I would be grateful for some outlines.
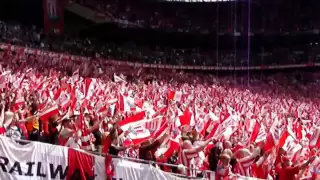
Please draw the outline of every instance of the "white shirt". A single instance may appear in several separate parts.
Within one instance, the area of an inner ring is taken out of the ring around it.
[[[80,149],[81,140],[79,138],[76,142],[75,139],[72,135],[71,137],[68,137],[68,139],[65,145],[64,146],[77,149]],[[63,136],[69,132],[69,129],[67,128],[65,128],[61,130],[60,135]]]

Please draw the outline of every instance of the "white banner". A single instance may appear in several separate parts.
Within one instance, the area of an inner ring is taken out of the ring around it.
[[[61,180],[65,179],[70,180],[88,180],[86,179],[94,180],[105,179],[105,169],[104,158],[99,156],[94,156],[90,154],[65,147],[36,142],[24,143],[24,145],[6,137],[0,136],[0,180]]]
[[[184,178],[176,176],[170,173],[165,172],[158,169],[149,164],[143,164],[125,160],[114,160],[114,164],[116,168],[115,174],[115,178],[118,180],[185,180],[188,178]],[[193,178],[196,179],[207,179],[205,178]]]
[[[36,143],[29,143],[25,145],[21,145],[17,143],[13,140],[5,137],[0,137],[0,180],[17,180],[54,179],[58,180],[66,178],[65,172],[67,167],[67,155],[68,151],[67,148],[49,145],[50,144]]]
[[[6,137],[0,136],[0,180],[64,180],[62,179],[71,180],[106,180],[105,170],[104,157],[92,155],[85,152],[79,151],[66,147],[36,142],[24,143],[24,145]],[[115,168],[115,177],[112,179],[121,180],[186,180],[186,178],[181,178],[162,171],[148,164],[142,164],[120,159],[113,159],[113,163]]]

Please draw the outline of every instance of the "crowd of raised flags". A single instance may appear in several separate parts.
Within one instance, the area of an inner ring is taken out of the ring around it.
[[[253,81],[251,88],[238,84],[230,78],[216,78],[211,75],[198,76],[194,74],[145,70],[140,68],[107,66],[95,61],[75,61],[59,57],[51,57],[44,53],[28,54],[18,51],[14,51],[10,49],[0,52],[0,82],[1,96],[0,133],[8,137],[47,142],[65,146],[115,155],[176,164],[178,168],[157,166],[163,170],[193,176],[209,176],[201,170],[210,170],[215,172],[215,178],[220,179],[226,178],[233,174],[264,179],[270,178],[289,179],[316,179],[319,170],[320,160],[318,156],[320,144],[319,113],[319,94],[316,90],[319,86],[318,82],[307,84],[287,83],[288,79],[281,77],[279,82],[273,75],[263,81]],[[106,159],[107,175],[112,175],[113,169],[109,155]]]

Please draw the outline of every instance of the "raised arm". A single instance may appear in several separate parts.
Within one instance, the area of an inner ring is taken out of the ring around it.
[[[208,139],[198,146],[194,148],[188,149],[183,150],[187,153],[196,153],[201,151],[213,140],[210,138]]]
[[[167,139],[168,135],[169,134],[165,134],[158,139],[146,145],[143,145],[139,148],[143,149],[148,150],[146,151],[154,149],[162,144],[166,137]]]
[[[307,162],[306,162],[301,165],[297,165],[300,166],[300,169],[303,170],[307,167],[308,167],[310,163],[311,163],[315,160],[316,156],[311,157]]]
[[[37,115],[33,115],[35,116],[31,116],[26,118],[22,120],[17,121],[17,123],[21,123],[30,122],[38,120],[39,116]]]
[[[270,154],[266,153],[261,157],[260,157],[258,161],[256,163],[257,166],[259,166],[263,164],[265,162],[269,155]]]
[[[128,146],[119,146],[112,144],[112,148],[113,147],[118,151],[123,151],[129,148],[136,148],[140,146],[132,144]]]
[[[243,158],[236,160],[241,163],[242,162],[249,161],[247,160],[253,159],[259,155],[260,153],[260,148],[256,148],[258,149],[255,149],[253,153],[250,155]]]
[[[98,129],[99,129],[99,127],[102,122],[102,120],[96,120],[93,126],[88,129],[88,130],[90,133]]]

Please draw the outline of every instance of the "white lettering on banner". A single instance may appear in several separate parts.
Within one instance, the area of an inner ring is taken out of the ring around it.
[[[4,137],[0,137],[0,179],[4,179],[8,180],[15,179],[23,180],[38,179],[65,179],[66,175],[67,167],[66,168],[67,161],[66,157],[68,152],[66,148],[39,143],[29,143],[25,145],[21,145],[17,143],[13,140]]]
[[[319,67],[320,63],[313,63],[309,64],[291,64],[287,65],[265,66],[250,66],[249,69],[254,70],[279,69],[299,68],[310,67]],[[135,63],[120,61],[109,60],[107,61],[102,61],[106,64],[111,64],[122,66],[131,66],[142,67],[157,68],[160,66],[149,64]],[[246,70],[249,68],[244,66],[240,67],[231,68],[229,67],[223,67],[211,66],[207,67],[199,66],[193,66],[192,69],[199,70],[234,70],[239,71]],[[87,57],[83,57],[71,55],[55,53],[50,52],[50,56],[53,57],[58,57],[63,58],[66,60],[85,61],[92,60],[91,58]],[[24,50],[24,47],[20,47],[6,44],[1,44],[0,48],[4,50]],[[167,66],[163,66],[163,68],[168,69],[189,69],[189,66],[179,66],[165,65]],[[36,51],[37,53],[45,55],[49,53],[47,52],[42,50],[32,51],[31,50],[26,53],[35,54]]]
[[[0,136],[0,179],[3,180],[62,180],[66,179],[71,180],[98,180],[105,177],[105,171],[104,158],[99,157],[98,161],[96,160],[93,166],[95,171],[93,176],[88,174],[85,170],[78,168],[71,168],[68,162],[68,148],[66,147],[59,146],[42,143],[36,143],[32,142],[24,145],[20,145],[13,140],[6,137]],[[82,171],[84,173],[84,177],[80,176]],[[72,173],[69,171],[72,169]]]
[[[43,172],[42,171],[44,165],[40,162],[34,162],[30,161],[30,162],[21,163],[18,161],[11,161],[6,157],[0,156],[0,161],[1,161],[0,165],[2,172],[3,173],[7,173],[13,176],[26,176],[32,177],[37,176],[37,177],[46,178],[47,174]],[[56,179],[56,178],[60,179],[64,179],[66,176],[66,167],[61,166],[63,165],[57,165],[55,168],[54,164],[50,163],[49,162],[49,167],[50,175],[47,177],[51,179]],[[36,173],[33,172],[33,170],[36,170]]]

